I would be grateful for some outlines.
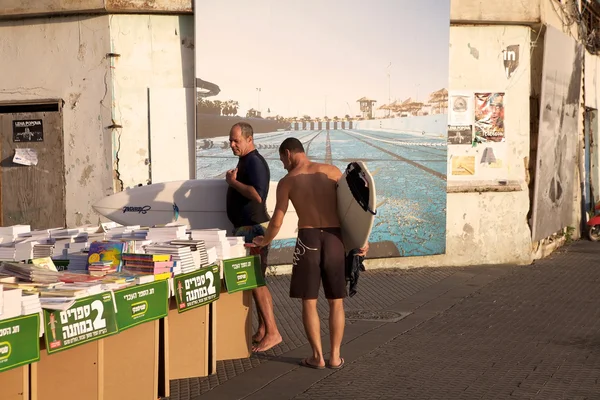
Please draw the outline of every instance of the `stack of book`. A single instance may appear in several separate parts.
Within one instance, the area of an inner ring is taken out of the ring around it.
[[[215,248],[217,255],[217,259],[222,260],[230,257],[230,244],[227,238],[227,233],[225,230],[211,229],[203,229],[199,230],[191,230],[191,236],[193,240],[203,240],[207,249]]]
[[[11,226],[5,227],[0,227],[0,243],[10,243],[16,241],[21,235],[25,236],[31,232],[30,225],[15,225]]]
[[[174,245],[167,243],[163,243],[161,244],[156,244],[145,246],[145,254],[162,255],[170,255],[173,262],[174,260],[173,274],[174,276],[183,273],[191,272],[200,268],[194,264],[194,260],[189,246],[181,245]]]
[[[165,254],[150,254],[128,253],[123,253],[122,258],[124,263],[123,272],[128,273],[132,272],[137,274],[154,275],[154,280],[168,279],[173,276],[174,264],[171,255]]]
[[[7,285],[2,284],[3,288],[0,294],[2,298],[2,312],[0,315],[0,320],[8,319],[16,317],[21,315],[22,309],[22,297],[23,293],[22,289],[14,288],[7,288]]]
[[[173,240],[169,244],[179,246],[177,245],[187,246],[189,247],[195,264],[199,268],[209,264],[207,251],[203,240]]]

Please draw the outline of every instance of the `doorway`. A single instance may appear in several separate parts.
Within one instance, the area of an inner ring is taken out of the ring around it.
[[[18,224],[30,224],[32,229],[42,229],[64,227],[66,222],[64,149],[62,111],[60,99],[41,103],[0,103],[0,142],[2,158],[1,163],[0,185],[1,225],[6,226]]]

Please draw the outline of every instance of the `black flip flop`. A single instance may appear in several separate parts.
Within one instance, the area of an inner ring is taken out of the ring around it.
[[[335,366],[333,366],[330,364],[328,364],[328,368],[333,369],[339,369],[343,367],[345,362],[346,361],[342,358],[340,358],[341,361],[339,365]]]
[[[300,365],[305,367],[315,369],[320,370],[325,368],[325,366],[314,365],[309,363],[307,357],[300,362]]]

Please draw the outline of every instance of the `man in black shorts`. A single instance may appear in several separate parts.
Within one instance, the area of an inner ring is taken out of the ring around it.
[[[337,369],[344,365],[344,361],[340,355],[345,319],[342,299],[346,296],[345,263],[345,254],[337,208],[337,193],[336,185],[342,174],[338,168],[332,165],[310,162],[300,141],[294,138],[287,138],[279,148],[280,158],[288,174],[278,183],[276,208],[264,236],[255,238],[254,243],[260,246],[267,246],[277,234],[281,226],[288,207],[288,201],[291,200],[298,216],[298,236],[293,258],[293,268],[289,296],[302,299],[304,326],[313,352],[312,356],[303,360],[301,365],[322,370],[326,364],[323,356],[320,332],[320,323],[317,307],[319,288],[322,279],[324,291],[330,307],[329,321],[330,329],[331,355],[327,367]],[[361,255],[366,254],[367,248],[361,250]]]
[[[270,177],[270,170],[265,160],[255,148],[253,140],[253,130],[250,124],[241,122],[232,126],[229,137],[230,146],[234,155],[238,156],[239,160],[235,169],[227,171],[226,180],[229,185],[226,205],[228,217],[234,227],[234,236],[244,236],[246,243],[252,243],[253,239],[264,234],[269,218],[266,207],[266,201],[268,193]],[[280,343],[282,339],[275,321],[272,297],[267,286],[263,286],[253,289],[253,296],[257,307],[259,322],[258,330],[253,336],[253,351],[265,351]],[[252,249],[251,253],[260,254],[263,279],[267,268],[268,247]]]

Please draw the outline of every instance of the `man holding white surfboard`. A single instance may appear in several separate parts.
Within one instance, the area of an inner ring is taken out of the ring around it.
[[[250,124],[241,122],[232,126],[229,136],[230,147],[234,155],[240,158],[235,169],[227,171],[226,180],[229,185],[227,193],[227,215],[234,227],[234,236],[244,236],[246,243],[251,243],[256,236],[264,235],[266,225],[270,219],[266,207],[266,201],[268,193],[270,177],[270,171],[267,163],[255,148],[253,140],[253,130]],[[259,329],[253,336],[253,351],[265,351],[280,343],[282,339],[275,321],[272,297],[267,286],[263,286],[253,289],[253,295],[257,308],[259,320]],[[267,267],[268,247],[259,248],[263,278]]]
[[[290,199],[295,208],[298,218],[298,236],[293,258],[293,266],[289,297],[302,299],[302,313],[305,330],[314,355],[303,360],[301,365],[322,370],[326,365],[322,351],[319,316],[317,309],[317,300],[322,277],[324,291],[330,307],[329,321],[330,327],[331,355],[327,367],[335,369],[342,367],[344,363],[340,353],[345,321],[343,300],[346,296],[345,253],[340,220],[337,208],[337,182],[342,176],[341,170],[332,165],[311,162],[305,153],[302,143],[297,138],[286,138],[279,148],[280,158],[288,174],[278,183],[276,195],[276,206],[264,237],[256,237],[253,242],[259,246],[268,246],[277,234],[282,224]],[[361,256],[367,253],[367,247],[360,251]]]

